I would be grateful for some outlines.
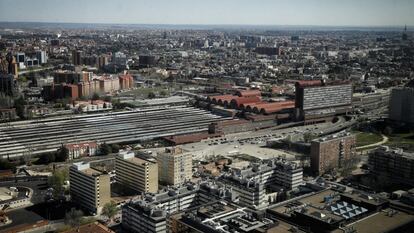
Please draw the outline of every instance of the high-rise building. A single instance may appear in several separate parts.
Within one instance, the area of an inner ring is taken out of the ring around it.
[[[36,57],[39,62],[39,64],[43,64],[47,63],[47,56],[46,51],[39,50],[37,51],[36,52]]]
[[[358,159],[355,149],[356,139],[355,135],[348,133],[338,133],[340,134],[330,135],[331,136],[316,139],[311,142],[311,165],[312,171],[318,174],[323,174],[334,169],[339,168],[343,168],[350,163],[354,162]]]
[[[370,171],[379,181],[397,184],[402,184],[412,186],[414,186],[414,153],[409,153],[405,152],[401,149],[397,149],[393,150],[389,148],[384,146],[377,149],[369,154],[368,164],[370,168]]]
[[[165,152],[161,153],[157,156],[159,177],[160,182],[171,185],[178,185],[182,184],[186,181],[190,181],[192,177],[192,155],[190,154],[183,153],[182,149],[178,147],[174,147],[170,149],[168,147]]]
[[[70,186],[70,194],[73,202],[77,203],[83,208],[88,211],[92,213],[100,214],[104,205],[110,202],[110,193],[111,195],[110,186],[110,175],[91,168],[89,163],[78,162],[72,165],[69,170]]]
[[[77,50],[73,50],[72,53],[72,63],[75,65],[82,65],[82,51]]]
[[[158,166],[155,160],[146,159],[135,157],[134,152],[128,151],[120,151],[116,158],[115,163],[116,177],[116,181],[125,186],[131,189],[141,193],[151,192],[154,193],[158,191]]]
[[[16,59],[17,63],[25,63],[26,59],[25,53],[21,52],[20,52],[16,54]]]
[[[410,87],[406,87],[402,88],[396,88],[392,90],[391,95],[389,107],[389,118],[394,121],[406,123],[410,124],[414,124],[414,88]]]
[[[16,91],[17,91],[16,88],[15,79],[13,75],[9,74],[1,74],[0,72],[0,93],[5,93],[3,94],[11,96],[15,95]]]
[[[296,97],[295,106],[297,110],[297,119],[307,121],[321,121],[318,119],[325,119],[332,118],[332,116],[343,114],[352,110],[352,100],[353,90],[352,83],[337,83],[335,82],[327,83],[320,80],[314,80],[310,81],[300,81],[296,82]]]

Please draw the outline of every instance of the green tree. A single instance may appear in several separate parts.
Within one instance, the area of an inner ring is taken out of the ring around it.
[[[304,142],[308,143],[312,141],[312,140],[316,138],[316,136],[314,134],[310,132],[306,132],[306,134],[305,132],[303,136],[304,138]]]
[[[56,158],[56,157],[55,153],[48,153],[41,155],[39,158],[38,163],[43,164],[48,164],[54,162],[55,162]]]
[[[167,92],[165,90],[161,90],[160,92],[160,96],[164,97],[167,96]]]
[[[15,170],[15,165],[12,163],[5,159],[0,159],[0,170]]]
[[[64,193],[65,189],[64,187],[64,183],[69,177],[68,170],[64,169],[60,170],[58,170],[53,173],[52,176],[49,177],[48,182],[49,186],[53,188],[54,192],[53,194],[55,198],[56,199],[60,198]]]
[[[99,100],[100,98],[99,94],[95,92],[92,96],[92,100]]]
[[[113,217],[115,216],[119,209],[117,207],[116,203],[113,201],[110,202],[105,204],[102,210],[102,214],[112,220]]]
[[[111,152],[114,153],[118,153],[120,149],[120,146],[117,144],[112,144],[111,147]]]
[[[147,97],[150,99],[152,99],[156,97],[155,93],[153,92],[149,92]]]
[[[102,99],[107,102],[111,102],[112,101],[112,97],[110,96],[106,96]]]
[[[27,103],[23,97],[21,95],[19,98],[15,99],[14,104],[14,108],[16,109],[16,113],[19,118],[24,119],[25,119],[25,106]]]
[[[101,154],[103,155],[107,155],[111,153],[112,153],[112,149],[108,144],[104,143],[102,145],[101,143],[100,150],[99,148]]]
[[[55,161],[58,162],[63,162],[67,160],[69,155],[69,152],[67,148],[63,146],[57,151],[55,158]]]
[[[76,210],[75,208],[72,208],[70,211],[65,214],[65,216],[64,221],[66,225],[70,225],[72,227],[76,227],[80,225],[82,220],[83,214],[84,213],[80,210]]]

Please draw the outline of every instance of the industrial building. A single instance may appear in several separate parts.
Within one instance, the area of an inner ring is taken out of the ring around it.
[[[178,147],[171,148],[166,148],[164,152],[157,155],[158,169],[159,175],[159,179],[161,183],[171,185],[180,185],[186,182],[191,180],[192,176],[192,155],[187,153],[183,153],[182,149]]]
[[[110,202],[111,195],[110,184],[110,175],[91,168],[89,163],[78,162],[72,165],[69,170],[70,192],[71,197],[73,202],[76,203],[86,210],[92,213],[100,214],[105,204]]]
[[[321,138],[316,139],[311,142],[311,167],[312,171],[316,174],[323,174],[334,169],[342,168],[353,162],[357,159],[357,155],[355,149],[356,139],[355,135],[349,133],[343,132],[340,133]]]
[[[121,184],[139,193],[144,193],[149,192],[156,193],[158,190],[158,166],[155,160],[139,158],[135,156],[134,152],[130,151],[120,151],[116,157],[115,162],[116,181]]]

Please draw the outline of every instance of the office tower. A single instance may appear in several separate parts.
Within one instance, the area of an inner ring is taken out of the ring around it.
[[[371,172],[380,182],[389,183],[400,184],[412,186],[414,185],[414,153],[405,152],[401,149],[397,149],[393,150],[389,148],[384,146],[377,149],[369,154],[368,164]]]
[[[5,95],[14,96],[17,90],[16,89],[15,79],[13,75],[9,74],[1,74],[0,72],[0,93],[4,93]]]
[[[25,53],[21,52],[20,52],[16,54],[16,57],[17,63],[25,63],[26,59]]]
[[[104,205],[110,202],[111,198],[110,197],[111,192],[110,189],[110,178],[109,174],[101,172],[90,167],[89,163],[78,162],[80,163],[75,163],[71,166],[69,171],[70,183],[70,194],[73,202],[79,204],[83,208],[93,213],[100,214]]]
[[[390,101],[389,106],[389,118],[394,121],[406,123],[410,124],[414,124],[414,88],[410,87],[406,87],[402,88],[398,88],[392,89]]]
[[[73,50],[75,51],[72,51],[72,63],[75,65],[82,65],[82,51],[77,50]]]
[[[134,152],[128,151],[120,151],[116,158],[115,163],[116,177],[116,181],[125,186],[131,189],[141,193],[150,192],[154,192],[154,193],[158,191],[158,166],[155,160],[145,159],[135,157]]]
[[[339,134],[331,135],[327,137],[316,139],[311,142],[311,165],[312,171],[318,174],[323,174],[334,169],[343,168],[353,161],[357,159],[357,155],[355,151],[355,147],[356,139],[355,135],[348,133],[341,133]]]
[[[40,50],[36,51],[36,57],[39,62],[39,64],[43,64],[47,63],[47,56],[46,51],[43,51]]]
[[[172,149],[167,148],[164,153],[160,153],[157,157],[158,165],[158,169],[160,182],[171,185],[178,185],[182,184],[186,181],[190,181],[192,177],[192,158],[191,154],[187,154],[183,153],[182,149],[177,147],[170,148]]]
[[[299,81],[295,83],[296,88],[295,95],[296,95],[295,106],[297,110],[297,119],[306,121],[307,122],[316,122],[330,119],[336,115],[344,114],[352,110],[352,96],[353,92],[352,83],[342,82],[333,82],[327,83],[320,80],[313,80],[311,81]]]

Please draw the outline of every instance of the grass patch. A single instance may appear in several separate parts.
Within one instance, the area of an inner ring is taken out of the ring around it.
[[[356,145],[357,147],[364,146],[372,144],[379,142],[383,140],[382,136],[379,134],[364,132],[357,132],[356,135]]]
[[[403,133],[399,134],[394,134],[389,137],[389,141],[385,144],[388,146],[393,147],[397,147],[402,148],[406,150],[414,151],[414,133]]]

